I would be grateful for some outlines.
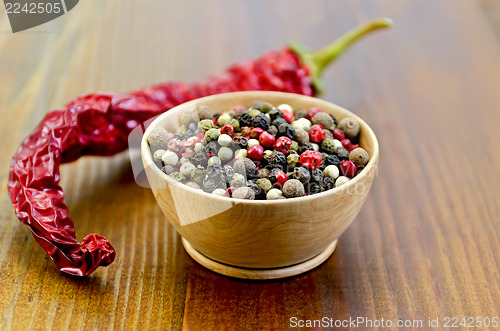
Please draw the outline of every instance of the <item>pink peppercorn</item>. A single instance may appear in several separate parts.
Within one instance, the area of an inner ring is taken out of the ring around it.
[[[322,109],[321,109],[317,107],[314,107],[310,108],[307,112],[306,119],[311,120],[313,116],[320,112],[322,112]]]
[[[233,126],[229,125],[224,125],[221,129],[221,134],[225,134],[232,135],[234,131],[234,130]]]
[[[344,176],[351,177],[351,178],[355,176],[357,171],[357,167],[356,166],[352,161],[348,160],[344,160],[340,162],[339,167],[340,171]]]
[[[259,141],[261,145],[268,148],[272,147],[275,142],[275,137],[269,133],[265,131],[261,133],[259,137]]]
[[[253,138],[259,138],[259,137],[264,131],[263,129],[259,127],[257,127],[253,128],[250,132],[250,136]]]
[[[350,140],[346,138],[346,139],[341,140],[342,146],[347,149],[349,149],[350,145],[351,147],[351,142]]]
[[[259,161],[262,160],[263,156],[264,150],[263,146],[259,145],[253,145],[247,149],[247,157],[255,161]]]
[[[322,157],[320,153],[316,151],[311,150],[307,150],[301,154],[300,157],[300,163],[306,167],[313,169],[313,170],[318,168],[321,165],[322,161]]]
[[[349,152],[350,152],[355,149],[360,147],[360,145],[358,144],[352,144],[347,148]]]
[[[290,124],[293,121],[294,117],[293,113],[287,110],[282,110],[283,114],[283,118]]]
[[[291,139],[287,137],[282,136],[277,139],[275,143],[275,149],[284,153],[285,154],[287,154],[292,143]]]
[[[309,136],[311,141],[316,143],[320,143],[325,138],[325,134],[321,125],[314,125],[310,128],[309,132]]]
[[[338,129],[334,129],[333,131],[333,135],[335,139],[337,139],[341,141],[345,139],[345,136],[343,132],[341,131],[343,130]]]
[[[282,171],[277,171],[276,173],[276,177],[277,181],[275,185],[276,186],[282,187],[284,184],[288,179],[286,173]]]

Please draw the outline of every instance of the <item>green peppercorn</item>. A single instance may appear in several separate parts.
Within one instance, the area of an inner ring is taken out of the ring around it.
[[[338,123],[338,128],[342,130],[347,138],[351,139],[355,138],[359,134],[360,128],[358,121],[352,118],[348,117],[343,119]]]
[[[299,180],[295,179],[290,179],[285,182],[285,183],[283,187],[283,193],[285,197],[290,198],[299,197],[304,196],[305,192],[304,186]]]
[[[181,183],[185,181],[186,180],[185,176],[181,173],[176,171],[173,171],[169,176],[176,181],[181,182]]]
[[[227,124],[227,122],[231,120],[231,115],[230,115],[227,113],[222,113],[217,120],[217,124],[222,127],[223,126]]]
[[[256,181],[257,186],[259,187],[266,192],[272,189],[272,184],[270,180],[266,178],[261,178]]]
[[[255,193],[252,188],[248,187],[239,187],[232,192],[232,198],[241,199],[255,200]]]
[[[249,112],[250,116],[255,117],[260,114],[261,114],[261,111],[257,109],[251,109]]]
[[[308,117],[307,116],[307,110],[296,110],[295,113],[295,119],[304,118]]]
[[[274,108],[272,104],[268,103],[263,103],[260,107],[260,111],[263,113],[268,113]]]
[[[321,145],[321,149],[330,154],[334,153],[337,147],[337,146],[334,141],[334,139],[325,138],[322,142]]]
[[[148,138],[148,142],[152,151],[154,152],[159,149],[166,149],[169,141],[169,134],[167,130],[163,128],[155,128],[151,133]]]
[[[198,130],[204,132],[205,132],[213,128],[213,122],[212,120],[204,119],[205,120],[201,120],[198,124]]]
[[[185,133],[187,129],[186,130],[186,125],[182,125],[178,127],[177,127],[176,131],[177,133],[181,133],[183,134]]]
[[[363,165],[363,166],[367,164],[369,160],[369,156],[367,152],[362,148],[359,147],[352,150],[349,154],[349,160],[350,160],[357,166]]]
[[[299,161],[300,159],[300,156],[297,154],[289,154],[287,157],[287,163],[290,167],[294,168]]]
[[[328,114],[324,112],[319,112],[312,117],[311,120],[313,124],[317,124],[328,130],[332,130],[334,126],[334,122],[331,116]]]
[[[297,142],[294,140],[293,139],[292,143],[289,148],[290,151],[297,151],[299,150],[299,146]]]
[[[207,131],[206,131],[204,139],[208,142],[212,141],[212,140],[216,141],[220,135],[220,129],[212,128]]]
[[[217,156],[212,156],[214,157],[210,157],[207,162],[207,167],[211,166],[220,167],[221,167],[221,159]]]
[[[196,168],[191,171],[191,177],[194,181],[199,183],[204,178],[207,173],[207,171],[201,166],[197,166]]]

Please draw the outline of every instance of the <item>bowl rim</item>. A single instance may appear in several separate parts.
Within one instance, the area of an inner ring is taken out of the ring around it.
[[[378,162],[379,156],[379,146],[377,138],[371,127],[365,121],[355,114],[348,110],[338,105],[320,98],[293,93],[270,91],[241,91],[237,92],[231,92],[216,94],[191,100],[187,102],[180,104],[157,116],[149,125],[143,135],[141,142],[141,157],[146,166],[150,167],[156,174],[169,183],[194,194],[198,194],[218,200],[221,199],[225,202],[231,201],[235,203],[240,203],[252,205],[256,204],[271,205],[295,202],[299,198],[301,202],[305,202],[330,195],[338,194],[354,185],[366,177],[369,172],[371,172]],[[238,199],[220,196],[208,193],[200,189],[195,189],[178,182],[171,178],[158,168],[154,163],[147,139],[152,131],[163,118],[168,117],[169,112],[173,110],[217,98],[231,96],[236,97],[254,94],[262,95],[262,99],[266,96],[289,97],[299,97],[305,99],[309,99],[313,102],[317,102],[329,104],[345,112],[357,120],[368,129],[368,133],[373,142],[373,151],[369,161],[363,170],[357,175],[346,183],[340,186],[317,194],[293,198],[289,198],[273,200],[258,200]]]

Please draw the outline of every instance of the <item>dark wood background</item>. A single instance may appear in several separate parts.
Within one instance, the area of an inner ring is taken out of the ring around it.
[[[2,329],[196,329],[288,329],[292,317],[303,319],[365,317],[370,319],[421,320],[450,317],[500,317],[500,2],[493,0],[399,1],[232,1],[111,1],[85,0],[62,18],[25,32],[11,34],[4,10],[0,9],[0,111],[2,116],[0,146],[0,316]],[[112,158],[87,157],[62,168],[62,184],[79,239],[94,231],[111,240],[118,253],[116,261],[85,279],[71,278],[59,272],[28,231],[16,218],[6,191],[9,161],[21,141],[48,110],[62,105],[76,95],[99,90],[126,91],[164,80],[195,80],[220,71],[237,60],[257,56],[269,49],[279,49],[292,40],[301,40],[315,50],[356,24],[380,16],[392,17],[396,24],[393,30],[378,33],[354,46],[325,73],[327,92],[321,97],[356,112],[370,124],[378,136],[381,147],[379,174],[362,211],[341,239],[334,255],[317,269],[300,276],[279,281],[249,282],[222,277],[205,269],[186,256],[178,236],[161,213],[150,191],[134,184],[126,153]]]

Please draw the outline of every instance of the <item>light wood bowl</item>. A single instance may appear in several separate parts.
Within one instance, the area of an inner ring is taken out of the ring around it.
[[[178,106],[161,115],[152,122],[144,134],[141,145],[142,158],[148,180],[157,202],[169,221],[181,235],[187,252],[199,263],[212,270],[229,276],[252,279],[264,279],[288,277],[310,270],[323,262],[333,253],[337,240],[349,226],[362,207],[375,176],[379,155],[378,141],[372,130],[362,119],[343,108],[323,100],[295,94],[276,92],[254,91],[219,94],[191,101]],[[265,101],[275,105],[286,103],[297,109],[306,109],[317,106],[338,118],[353,117],[360,122],[360,145],[370,154],[370,161],[360,173],[346,184],[334,189],[306,197],[270,201],[264,200],[242,200],[216,196],[175,182],[154,165],[147,141],[150,132],[158,126],[174,131],[178,125],[178,117],[182,112],[193,111],[196,106],[204,105],[219,113],[241,105],[247,107],[257,100]]]

